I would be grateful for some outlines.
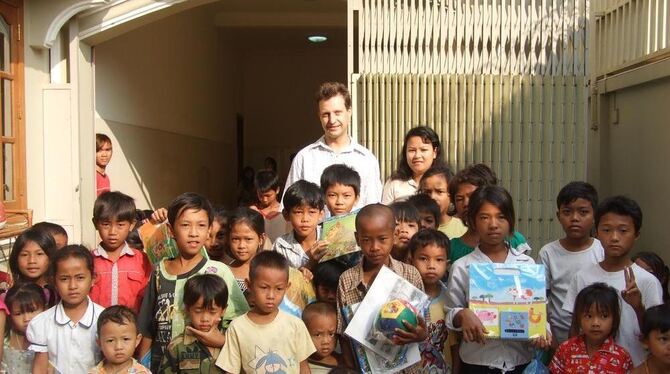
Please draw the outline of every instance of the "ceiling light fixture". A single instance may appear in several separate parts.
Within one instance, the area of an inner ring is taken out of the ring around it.
[[[321,43],[326,41],[327,39],[327,37],[322,35],[312,35],[307,37],[308,40],[313,43]]]

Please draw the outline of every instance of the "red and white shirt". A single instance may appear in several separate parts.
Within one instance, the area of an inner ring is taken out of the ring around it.
[[[622,373],[629,373],[633,368],[633,364],[630,356],[624,348],[616,344],[612,337],[607,338],[600,348],[590,357],[587,352],[586,343],[583,336],[579,335],[571,338],[559,346],[550,364],[549,369],[553,374],[573,373],[586,374],[598,374],[605,373],[609,374]]]

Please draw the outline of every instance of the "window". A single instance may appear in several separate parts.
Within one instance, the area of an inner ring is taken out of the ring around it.
[[[23,114],[23,70],[22,9],[22,0],[0,0],[0,133],[0,195],[7,209],[26,209],[25,156],[25,134]]]

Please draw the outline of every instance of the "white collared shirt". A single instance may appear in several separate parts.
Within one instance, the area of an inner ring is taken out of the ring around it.
[[[298,269],[308,264],[309,258],[299,242],[295,239],[293,230],[290,230],[289,232],[277,238],[272,247],[272,250],[282,254],[288,261],[290,266]],[[318,234],[319,230],[317,228],[317,241],[318,239]]]
[[[47,352],[50,364],[56,368],[56,373],[79,374],[85,374],[90,368],[94,367],[101,357],[99,349],[96,343],[97,321],[100,314],[105,308],[92,302],[89,297],[86,312],[78,323],[73,323],[70,318],[66,315],[61,302],[49,309],[41,313],[31,320],[27,328],[26,337],[31,343],[28,349],[34,352]]]
[[[292,163],[285,185],[285,190],[292,184],[299,180],[305,180],[320,185],[321,174],[326,167],[336,164],[344,164],[354,169],[360,175],[361,181],[360,197],[353,210],[359,209],[367,205],[380,202],[382,188],[380,175],[379,162],[373,153],[350,138],[350,144],[338,153],[325,143],[323,136],[315,142],[305,147],[297,153]]]
[[[413,195],[415,195],[418,189],[418,186],[415,180],[411,178],[409,180],[391,179],[387,180],[383,187],[382,196],[381,203],[387,205],[397,201],[401,201],[406,199]]]
[[[524,342],[495,339],[489,339],[484,346],[478,343],[470,343],[463,341],[460,347],[460,355],[463,362],[475,365],[480,365],[502,369],[506,371],[513,370],[516,366],[528,363],[532,357],[532,348],[528,342]],[[475,263],[493,263],[477,246],[473,252],[457,260],[452,266],[450,270],[445,307],[447,314],[445,321],[449,329],[460,332],[461,328],[455,328],[453,323],[457,313],[468,307],[469,293],[469,265]],[[505,263],[521,263],[534,264],[534,259],[512,248],[508,252]]]

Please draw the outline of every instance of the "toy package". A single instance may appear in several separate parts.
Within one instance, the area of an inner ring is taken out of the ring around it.
[[[546,282],[544,265],[526,264],[511,264],[482,263],[469,265],[469,307],[478,317],[488,332],[488,338],[494,338],[516,340],[526,340],[539,337],[546,337],[547,316],[546,311]]]

